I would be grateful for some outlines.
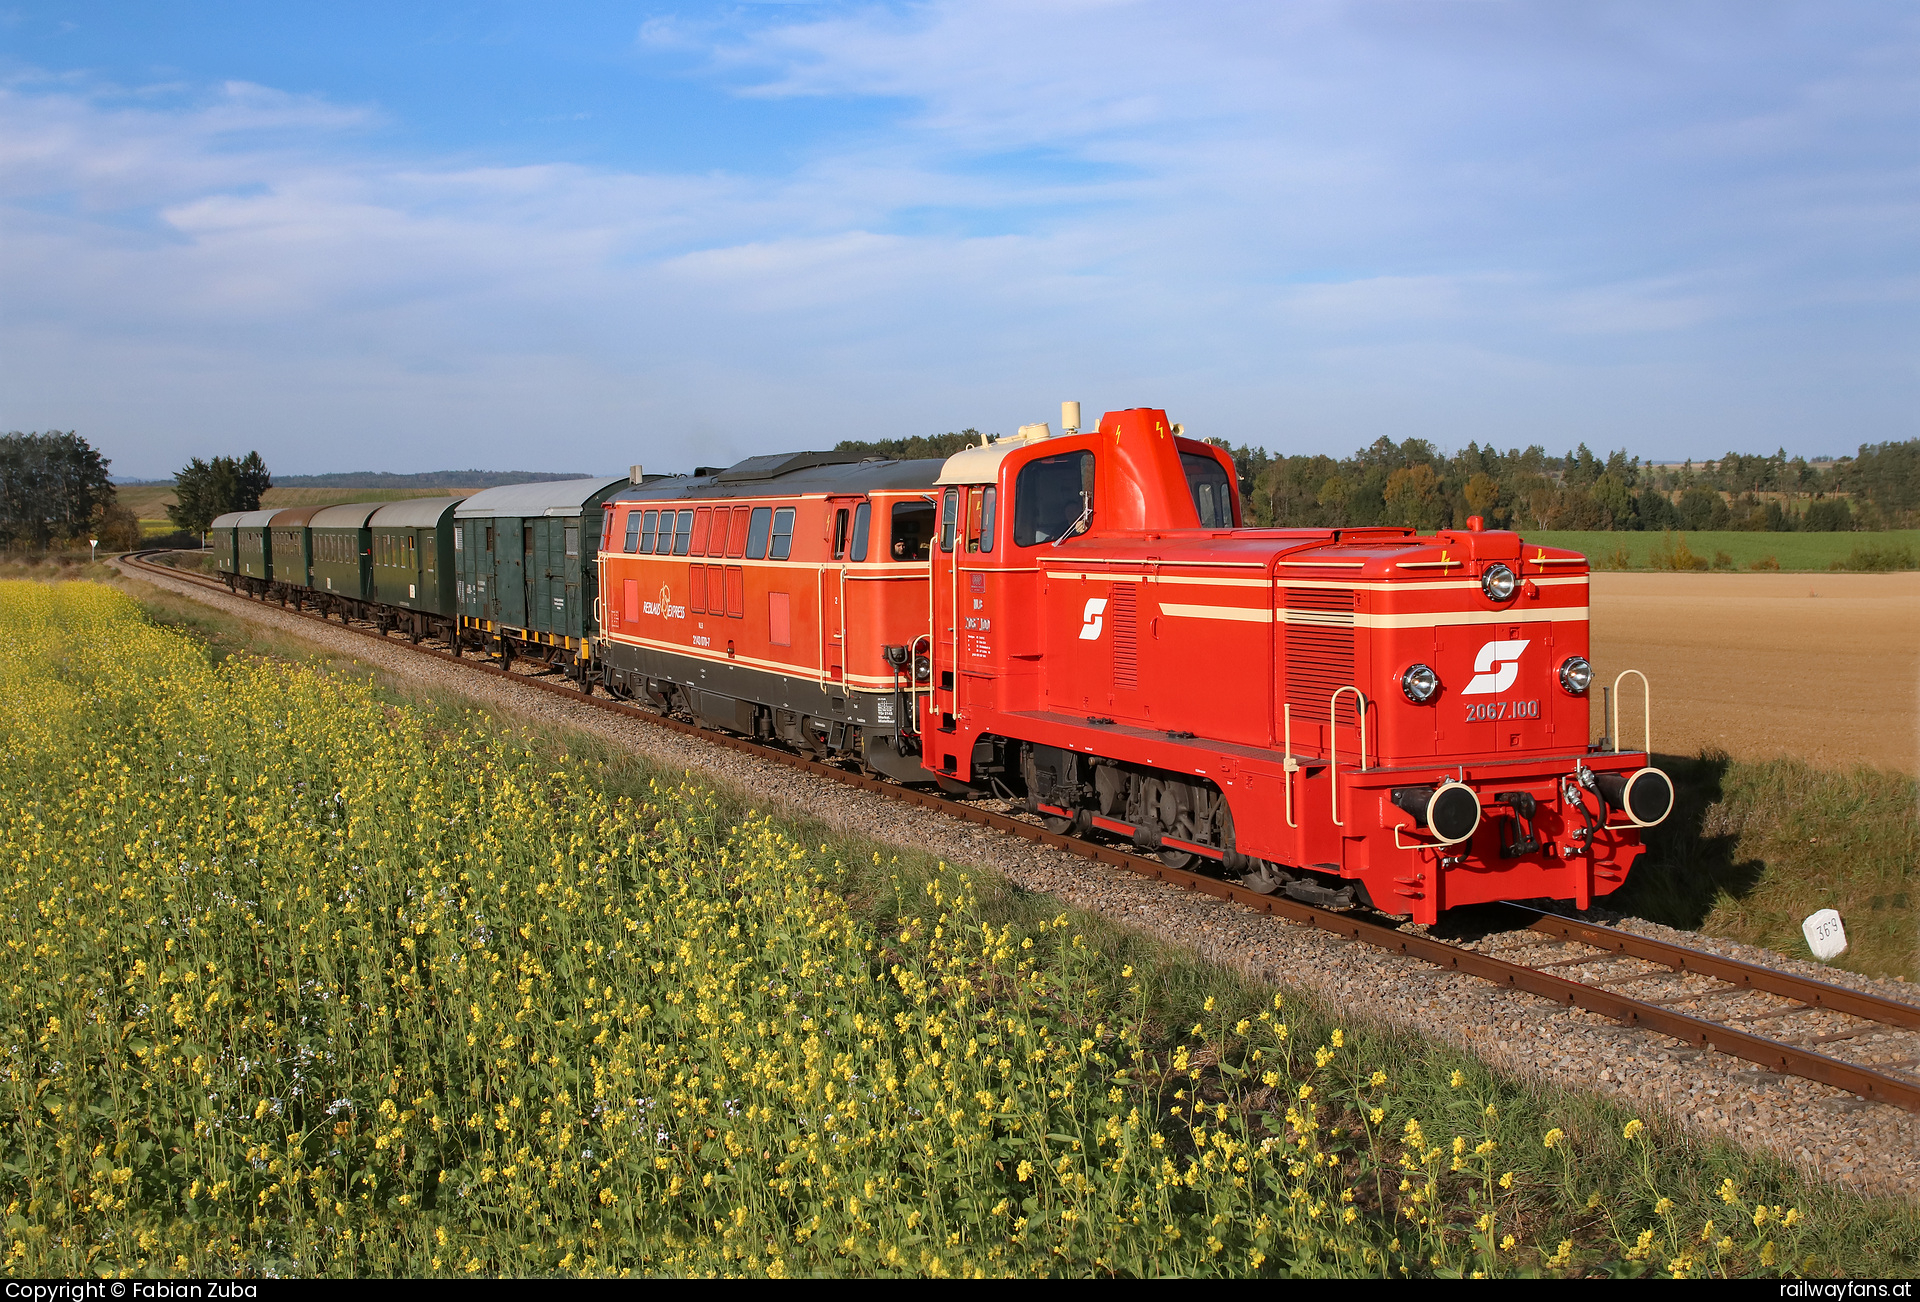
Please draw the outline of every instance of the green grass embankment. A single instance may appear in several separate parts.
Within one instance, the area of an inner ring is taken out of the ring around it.
[[[1819,770],[1796,760],[1737,761],[1710,751],[1697,757],[1656,757],[1675,782],[1679,801],[1670,819],[1648,836],[1649,852],[1608,906],[1678,927],[1750,943],[1804,959],[1813,959],[1799,928],[1803,919],[1820,908],[1836,908],[1848,932],[1849,948],[1834,965],[1869,975],[1920,980],[1920,784],[1909,775],[1859,766],[1849,771]]]
[[[1595,569],[1671,570],[1706,569],[1806,571],[1912,569],[1920,566],[1920,529],[1877,532],[1789,533],[1714,531],[1672,532],[1592,531],[1554,531],[1522,533],[1527,542],[1579,551],[1589,557]],[[1690,555],[1698,564],[1687,563]]]

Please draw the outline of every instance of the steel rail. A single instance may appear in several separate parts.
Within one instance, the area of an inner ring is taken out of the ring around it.
[[[1814,1008],[1911,1029],[1920,1029],[1920,1008],[1867,993],[1638,935],[1612,927],[1569,918],[1517,904],[1505,906],[1538,915],[1527,929],[1604,950],[1609,953],[1663,964],[1679,972],[1696,973],[1749,990],[1772,994],[1797,1001]],[[1605,953],[1584,961],[1605,962]],[[1576,965],[1579,960],[1566,960],[1567,965]]]
[[[1109,846],[1051,832],[1042,827],[934,793],[856,773],[753,741],[437,649],[395,640],[383,632],[334,622],[317,612],[281,607],[300,616],[548,692],[578,702],[984,826],[1338,936],[1565,1005],[1579,1008],[1689,1044],[1920,1113],[1920,1083],[1893,1077],[1861,1065],[1669,1010],[1662,1006],[1358,917],[1335,913],[1179,869]],[[1543,915],[1531,929],[1811,1004],[1900,1028],[1920,1024],[1920,1008],[1556,915]],[[149,562],[150,551],[123,556],[123,563],[235,595],[223,582]]]

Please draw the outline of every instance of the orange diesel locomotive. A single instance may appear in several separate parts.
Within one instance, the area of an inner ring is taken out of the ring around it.
[[[1110,412],[1089,432],[1067,403],[1060,436],[1041,425],[939,461],[856,461],[822,452],[765,457],[638,486],[609,502],[600,559],[598,678],[610,691],[907,780],[1021,800],[1059,831],[1114,834],[1178,867],[1199,867],[1320,905],[1363,904],[1428,923],[1459,904],[1550,896],[1583,906],[1619,887],[1642,847],[1639,832],[1670,812],[1673,786],[1644,753],[1591,743],[1586,560],[1578,554],[1525,544],[1514,532],[1242,528],[1233,463],[1222,449],[1186,437],[1157,408]]]

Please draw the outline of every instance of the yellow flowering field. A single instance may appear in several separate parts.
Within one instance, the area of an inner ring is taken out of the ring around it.
[[[614,799],[584,764],[554,760],[475,718],[454,730],[320,669],[235,655],[221,662],[104,586],[0,582],[0,909],[6,1109],[0,1176],[5,1271],[19,1276],[236,1272],[293,1275],[761,1274],[1500,1274],[1524,1270],[1697,1274],[1792,1269],[1807,1225],[1796,1208],[1752,1201],[1730,1180],[1707,1212],[1658,1199],[1656,1157],[1637,1121],[1619,1141],[1644,1159],[1640,1193],[1594,1189],[1565,1131],[1534,1129],[1522,1155],[1491,1096],[1443,1128],[1338,1029],[1302,1035],[1279,997],[1154,1034],[1142,981],[1059,919],[1021,930],[987,918],[967,877],[950,871],[905,887],[912,905],[883,924],[847,903],[845,868],[765,818],[723,819],[712,795],[690,784]]]

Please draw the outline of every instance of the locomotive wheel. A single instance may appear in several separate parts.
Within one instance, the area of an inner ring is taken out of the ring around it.
[[[1060,835],[1083,836],[1091,829],[1091,811],[1082,809],[1070,818],[1061,817],[1045,814],[1041,815],[1043,826],[1049,831]]]
[[[1260,861],[1243,875],[1241,885],[1245,888],[1259,894],[1268,895],[1274,894],[1290,879],[1291,875],[1271,864]]]
[[[1188,869],[1199,856],[1192,852],[1164,847],[1157,851],[1157,857],[1163,864],[1176,869]]]

